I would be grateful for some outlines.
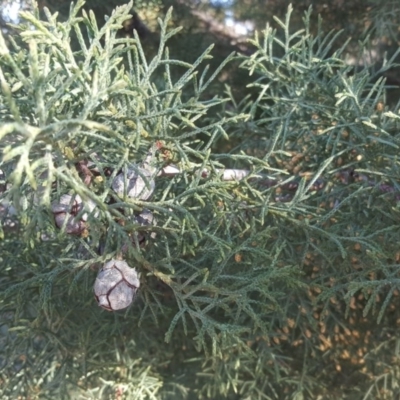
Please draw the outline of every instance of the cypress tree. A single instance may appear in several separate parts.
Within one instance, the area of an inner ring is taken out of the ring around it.
[[[0,40],[0,152],[0,222],[0,393],[2,398],[163,399],[195,399],[394,398],[398,393],[398,310],[400,209],[398,148],[400,139],[398,105],[388,106],[384,73],[393,67],[397,53],[377,70],[350,67],[345,60],[346,43],[337,32],[323,32],[321,19],[312,30],[312,10],[305,11],[302,30],[291,30],[291,6],[284,19],[275,19],[278,29],[268,26],[250,41],[251,55],[231,54],[214,69],[207,65],[213,54],[211,45],[193,62],[171,57],[168,44],[180,28],[170,28],[172,9],[159,24],[161,33],[156,51],[149,58],[137,33],[121,36],[121,29],[129,18],[132,3],[116,8],[100,26],[93,12],[83,11],[83,0],[70,7],[69,17],[62,21],[45,8],[43,20],[37,7],[22,13],[17,35]],[[218,77],[234,64],[248,77],[239,92],[227,86],[221,92]]]

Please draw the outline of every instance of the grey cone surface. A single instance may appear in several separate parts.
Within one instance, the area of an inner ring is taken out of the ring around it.
[[[124,194],[125,190],[126,185],[126,192],[127,196],[131,198],[135,198],[143,200],[147,200],[151,196],[154,191],[155,187],[154,179],[152,179],[151,172],[145,169],[139,167],[136,169],[132,168],[128,168],[124,177],[124,173],[118,174],[114,179],[112,183],[112,188],[121,198]],[[140,170],[140,174],[136,172]]]
[[[132,268],[124,261],[112,259],[112,260],[106,263],[99,272],[94,285],[95,296],[99,306],[109,311],[113,311],[123,309],[127,307],[131,304],[140,285],[140,282],[136,270]]]

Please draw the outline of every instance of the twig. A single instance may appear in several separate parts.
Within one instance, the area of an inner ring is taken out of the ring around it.
[[[250,170],[240,169],[217,169],[216,173],[221,175],[221,179],[224,181],[239,181],[251,175],[252,180],[256,180],[263,186],[268,188],[276,186],[278,188],[295,192],[299,188],[299,183],[293,180],[287,183],[280,185],[281,180],[269,177],[267,175],[259,174],[252,175]],[[343,184],[349,184],[352,182],[363,181],[370,187],[378,186],[376,182],[370,179],[365,174],[360,174],[353,170],[343,170],[336,176]],[[172,177],[183,172],[176,165],[169,165],[160,170],[157,176],[165,176]],[[377,188],[384,193],[396,193],[395,201],[400,201],[400,190],[388,184],[380,183]],[[317,179],[312,186],[310,190],[322,190],[326,185],[326,181],[323,179]],[[211,174],[210,170],[205,169],[196,172],[203,178],[208,178]],[[284,202],[288,200],[280,200]]]

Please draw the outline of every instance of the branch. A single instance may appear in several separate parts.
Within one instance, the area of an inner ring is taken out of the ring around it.
[[[283,180],[274,179],[263,174],[256,174],[251,176],[251,180],[256,180],[266,188],[277,187],[294,192],[293,195],[297,190],[299,186],[299,182],[292,181],[285,184],[279,184]],[[355,170],[349,169],[339,171],[337,177],[342,183],[347,184],[359,181],[365,182],[370,187],[375,187],[377,183],[363,174],[359,174]],[[239,181],[245,178],[251,174],[251,170],[239,169],[216,169],[217,174],[221,173],[221,179],[224,181]],[[165,176],[172,177],[183,172],[176,166],[170,165],[161,169],[157,176]],[[379,190],[384,193],[396,193],[395,201],[400,201],[400,191],[391,185],[381,183],[378,187]],[[317,179],[311,187],[310,189],[314,191],[322,190],[326,185],[326,180],[322,179]],[[204,178],[208,178],[210,175],[210,171],[206,169],[196,171]],[[291,201],[287,197],[283,198],[278,196],[275,201]]]
[[[279,192],[275,197],[275,202],[288,202],[292,200],[299,187],[299,182],[294,180],[303,178],[300,176],[295,178],[289,182],[283,183],[284,179],[272,178],[264,174],[252,174],[251,170],[241,169],[217,169],[216,173],[221,175],[222,181],[240,181],[250,176],[251,180],[256,182],[266,188],[274,188],[290,192],[285,194]],[[376,187],[381,193],[391,193],[395,194],[395,200],[400,202],[400,191],[396,188],[388,184],[382,183],[377,185],[375,181],[369,178],[364,174],[359,174],[354,170],[346,169],[335,175],[342,183],[347,184],[354,182],[365,182],[368,187]],[[16,217],[17,212],[13,205],[9,204],[7,200],[0,200],[0,217],[3,228],[10,232],[15,232],[18,228]],[[164,167],[158,172],[156,176],[174,177],[184,172],[175,165],[169,165]],[[310,188],[311,191],[318,191],[322,190],[326,187],[327,181],[321,178],[316,180]],[[199,174],[205,179],[210,177],[211,173],[209,169],[193,170],[193,172]],[[7,185],[0,185],[0,195],[4,194]],[[155,154],[151,154],[146,158],[146,162],[152,159]],[[0,169],[0,179],[4,180],[4,173]]]

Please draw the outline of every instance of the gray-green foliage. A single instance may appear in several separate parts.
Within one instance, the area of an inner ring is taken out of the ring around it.
[[[381,320],[398,284],[396,255],[399,227],[398,176],[398,113],[380,108],[385,101],[384,81],[366,70],[356,74],[342,61],[342,48],[329,55],[337,36],[321,32],[314,38],[309,32],[311,12],[305,15],[305,31],[290,32],[290,9],[280,35],[268,28],[252,41],[256,52],[241,62],[254,78],[253,84],[243,90],[243,99],[238,103],[229,93],[222,99],[207,91],[230,57],[214,73],[204,66],[213,49],[208,48],[194,64],[168,58],[167,39],[179,31],[168,29],[169,14],[160,22],[161,36],[158,54],[149,61],[138,37],[122,38],[116,34],[132,5],[120,7],[99,28],[93,15],[79,12],[84,1],[79,1],[64,24],[48,13],[46,23],[31,13],[22,13],[21,34],[8,49],[1,38],[0,148],[3,155],[0,167],[8,181],[0,196],[3,206],[16,208],[17,228],[4,224],[0,246],[1,278],[1,397],[24,396],[50,398],[116,398],[119,391],[127,398],[227,398],[275,399],[309,397],[324,393],[325,386],[312,378],[319,366],[314,357],[318,342],[307,331],[317,332],[318,317],[329,325],[341,310],[330,305],[333,296],[350,300],[359,291],[366,297],[365,312],[377,308]],[[98,265],[117,255],[123,245],[128,245],[127,262],[141,272],[140,296],[126,313],[108,313],[96,307],[92,288]],[[118,199],[111,190],[111,179],[130,162],[141,162],[156,141],[163,146],[156,165],[159,170],[171,160],[182,172],[172,177],[158,177],[152,201]],[[73,192],[96,203],[98,214],[90,214],[88,233],[74,238],[55,228],[49,205],[63,194]],[[279,341],[288,325],[292,342],[302,337],[305,343],[299,366]],[[131,222],[130,216],[145,207],[153,211],[159,224],[155,227],[140,227]],[[223,181],[221,171],[224,167],[250,169],[250,176],[240,181]],[[101,176],[85,185],[78,162],[93,161]],[[144,249],[137,245],[138,229],[157,233]],[[69,47],[72,33],[81,46],[77,52]],[[387,300],[380,305],[375,298],[383,294]],[[205,178],[200,172],[206,167],[211,173]]]

